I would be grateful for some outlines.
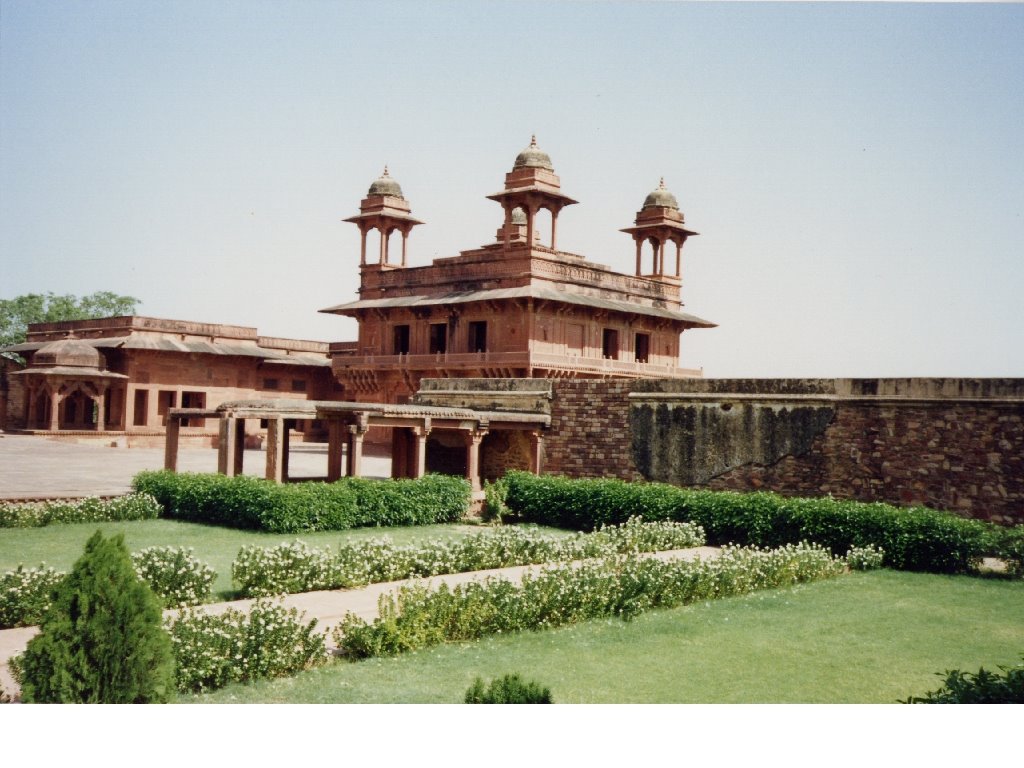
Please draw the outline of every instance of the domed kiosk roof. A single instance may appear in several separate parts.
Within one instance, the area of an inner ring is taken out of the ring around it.
[[[670,208],[676,210],[680,209],[676,198],[665,186],[663,177],[660,181],[658,188],[648,194],[644,201],[642,209],[657,207]]]
[[[530,145],[517,156],[514,163],[514,169],[524,167],[541,168],[553,172],[553,166],[549,155],[538,148],[536,142],[536,137],[532,135]]]
[[[370,187],[367,194],[369,196],[377,195],[394,197],[404,199],[401,188],[398,182],[389,176],[388,168],[385,166],[382,176],[373,182]]]
[[[32,363],[34,367],[66,367],[99,369],[103,361],[101,354],[96,348],[84,341],[74,338],[66,338],[48,343],[38,349],[33,356]]]

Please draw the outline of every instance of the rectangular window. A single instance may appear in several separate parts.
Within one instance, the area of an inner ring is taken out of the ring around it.
[[[167,414],[170,408],[176,408],[177,393],[173,391],[160,390],[158,394],[157,409],[158,416],[161,424],[166,425],[167,421]]]
[[[635,361],[641,363],[646,363],[649,361],[650,339],[650,335],[645,333],[637,333],[635,336]]]
[[[148,408],[148,390],[141,389],[137,389],[134,394],[134,403],[133,426],[145,426],[147,422]]]
[[[474,353],[481,353],[487,351],[487,321],[471,321],[468,326],[468,351]]]
[[[306,392],[306,381],[293,379],[291,382],[291,391],[296,392]]]
[[[404,355],[409,354],[410,342],[410,325],[396,325],[393,329],[393,346],[392,353],[396,355]]]
[[[602,357],[610,359],[618,359],[619,340],[618,339],[618,330],[607,328],[603,330],[602,353]]]
[[[200,409],[206,407],[206,392],[193,392],[182,392],[181,403],[181,408],[195,408]],[[205,427],[206,423],[205,419],[201,418],[190,418],[181,425],[192,427]]]
[[[279,387],[279,383],[278,379],[274,378],[264,378],[262,381],[262,385],[263,389],[272,390],[277,390]]]
[[[444,354],[447,350],[447,323],[437,323],[429,325],[429,352],[432,354]]]

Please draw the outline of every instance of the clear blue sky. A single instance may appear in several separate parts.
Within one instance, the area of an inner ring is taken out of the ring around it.
[[[559,217],[559,246],[628,272],[635,252],[625,228],[661,175],[680,201],[690,227],[702,233],[684,249],[684,301],[689,311],[720,323],[720,328],[684,334],[682,362],[713,376],[1024,376],[1024,5],[646,3],[632,2],[51,2],[0,1],[0,298],[45,291],[82,294],[104,289],[140,297],[141,314],[257,326],[264,334],[335,340],[354,337],[352,322],[315,311],[356,297],[358,230],[345,222],[386,162],[424,225],[409,240],[413,265],[492,241],[501,209],[483,196],[498,190],[515,157],[535,132],[570,195],[581,201]]]

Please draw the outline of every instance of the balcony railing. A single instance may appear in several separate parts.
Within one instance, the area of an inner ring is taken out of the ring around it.
[[[334,363],[335,369],[354,368],[371,368],[379,370],[431,370],[488,367],[550,369],[594,374],[673,378],[702,377],[702,369],[688,369],[666,364],[651,363],[572,355],[518,351],[511,352],[449,353],[381,355],[356,355],[336,358]]]

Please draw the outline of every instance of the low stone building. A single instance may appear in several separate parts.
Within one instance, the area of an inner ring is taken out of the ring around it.
[[[26,342],[5,349],[23,355],[29,364],[22,370],[8,373],[8,380],[18,380],[23,393],[19,402],[9,401],[7,427],[67,436],[123,435],[129,445],[162,445],[169,411],[174,408],[215,408],[224,401],[258,397],[328,400],[337,398],[340,390],[331,376],[326,343],[259,336],[255,328],[133,316],[36,324],[30,325]],[[183,426],[182,436],[193,442],[211,442],[217,437],[216,424],[197,417]],[[318,436],[319,424],[299,421],[294,428],[311,437]],[[251,426],[250,437],[261,434],[258,423]]]

